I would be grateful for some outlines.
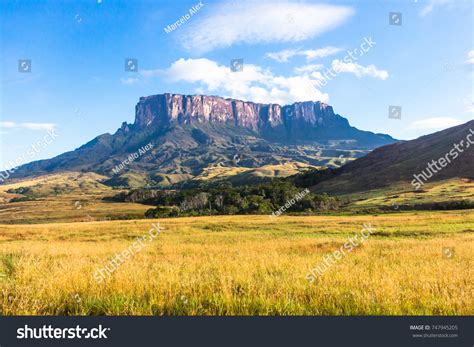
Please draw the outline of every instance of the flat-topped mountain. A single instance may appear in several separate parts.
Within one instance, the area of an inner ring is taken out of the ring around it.
[[[133,127],[140,129],[150,126],[158,128],[175,124],[184,125],[194,125],[206,123],[225,124],[248,129],[257,133],[264,138],[286,142],[316,141],[321,142],[329,140],[353,140],[357,148],[371,148],[385,144],[394,142],[394,139],[387,135],[362,131],[350,126],[347,119],[335,113],[332,107],[324,103],[310,101],[281,106],[277,104],[262,104],[214,96],[169,94],[161,94],[141,98],[136,107],[136,117]]]
[[[358,130],[350,125],[347,119],[335,113],[332,107],[320,102],[299,102],[291,105],[263,104],[203,95],[160,94],[141,98],[135,108],[135,122],[131,124],[123,123],[115,134],[103,134],[75,150],[60,155],[52,159],[36,161],[22,166],[13,173],[12,177],[25,177],[67,171],[93,172],[111,177],[110,184],[125,185],[134,180],[137,185],[149,183],[166,185],[195,178],[210,168],[234,167],[257,168],[267,165],[282,165],[295,162],[299,167],[337,165],[334,160],[341,157],[356,158],[364,155],[376,147],[396,142],[393,138],[387,135]],[[125,160],[131,156],[137,156],[132,160]]]

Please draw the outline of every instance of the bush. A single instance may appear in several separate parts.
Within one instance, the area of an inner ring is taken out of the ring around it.
[[[158,218],[173,217],[177,217],[181,214],[179,208],[172,206],[160,206],[153,209],[150,209],[145,212],[145,217],[150,218]]]

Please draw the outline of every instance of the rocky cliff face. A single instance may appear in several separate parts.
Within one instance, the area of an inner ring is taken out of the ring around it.
[[[344,127],[349,127],[348,120],[334,113],[333,108],[327,104],[312,101],[295,103],[291,105],[282,106],[277,104],[262,104],[231,99],[227,99],[215,96],[168,94],[160,94],[141,98],[136,107],[136,117],[134,126],[139,129],[150,126],[159,127],[172,124],[221,123],[225,123],[250,129],[264,135],[280,135],[304,137],[319,128]]]

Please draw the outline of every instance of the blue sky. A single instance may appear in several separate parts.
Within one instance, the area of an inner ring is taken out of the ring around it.
[[[384,1],[225,1],[161,1],[123,1],[101,0],[75,1],[28,1],[0,0],[1,26],[0,57],[1,61],[0,124],[1,146],[0,169],[8,168],[11,161],[23,156],[34,143],[41,141],[52,128],[58,136],[52,143],[43,146],[31,156],[26,156],[26,161],[48,158],[76,148],[102,133],[114,133],[123,121],[133,123],[135,106],[140,96],[162,93],[210,94],[261,102],[288,103],[307,100],[323,100],[360,129],[389,134],[400,139],[410,139],[473,119],[473,6],[471,1],[430,0]],[[363,42],[373,42],[368,50],[354,59],[347,59],[348,51],[360,49]],[[138,72],[125,71],[125,58],[138,59]],[[231,59],[244,59],[243,71],[233,72],[229,69]],[[389,119],[389,105],[401,106],[401,119]],[[389,25],[389,12],[401,13],[401,25]],[[31,60],[31,72],[19,72],[19,59]],[[168,33],[163,29],[189,14],[194,5],[193,14]]]

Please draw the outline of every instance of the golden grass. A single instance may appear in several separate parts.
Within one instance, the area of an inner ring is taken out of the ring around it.
[[[474,211],[402,213],[391,215],[342,217],[338,216],[302,217],[283,216],[273,220],[266,216],[234,216],[163,219],[159,222],[166,228],[158,237],[118,268],[108,280],[99,284],[93,278],[94,270],[105,266],[110,258],[130,246],[136,237],[146,234],[155,220],[142,220],[24,225],[0,225],[0,290],[0,313],[4,315],[126,315],[425,315],[472,315],[474,311],[473,279]],[[338,249],[347,239],[360,231],[363,223],[370,223],[377,230],[367,241],[333,266],[312,285],[305,278],[308,270],[319,264],[323,255]],[[443,256],[443,247],[453,247],[454,255],[451,259]]]
[[[474,201],[474,181],[467,178],[454,178],[441,181],[431,182],[424,185],[422,190],[418,191],[413,190],[410,184],[393,185],[389,188],[387,188],[360,193],[347,195],[346,197],[351,199],[358,200],[353,203],[353,207],[374,207],[399,205],[408,204],[417,204],[441,202],[446,202],[456,200],[461,200]]]
[[[84,222],[114,219],[122,219],[143,218],[145,212],[154,206],[130,203],[115,203],[102,201],[100,197],[84,196],[69,194],[66,196],[62,196],[35,201],[16,202],[0,205],[0,223],[10,224],[31,223],[66,222]]]
[[[63,172],[65,173],[43,175],[43,176],[17,180],[7,180],[5,184],[0,185],[0,202],[5,202],[14,197],[21,197],[21,194],[8,193],[7,191],[11,189],[16,189],[22,187],[28,187],[33,189],[38,195],[43,196],[55,195],[55,189],[66,190],[69,192],[76,192],[77,194],[92,193],[101,193],[111,191],[111,188],[101,183],[101,181],[107,179],[107,177],[91,172],[84,173],[76,172]]]
[[[114,203],[103,201],[104,197],[117,195],[121,190],[114,190],[100,182],[108,177],[90,173],[66,172],[65,173],[46,175],[40,177],[11,182],[0,186],[0,223],[10,224],[31,223],[66,222],[84,222],[97,220],[141,218],[151,206],[129,203]],[[25,197],[21,194],[7,193],[11,189],[16,189],[21,187],[27,187],[33,191],[35,198],[29,201],[11,202],[5,203],[13,198]]]
[[[299,173],[308,168],[320,168],[317,166],[313,166],[305,163],[297,162],[286,162],[284,163],[264,165],[258,168],[240,167],[227,167],[220,164],[210,166],[204,169],[200,175],[194,177],[194,180],[203,181],[215,179],[221,179],[228,178],[233,176],[238,179],[240,176],[249,178],[253,177],[257,178],[260,177],[287,177]]]

